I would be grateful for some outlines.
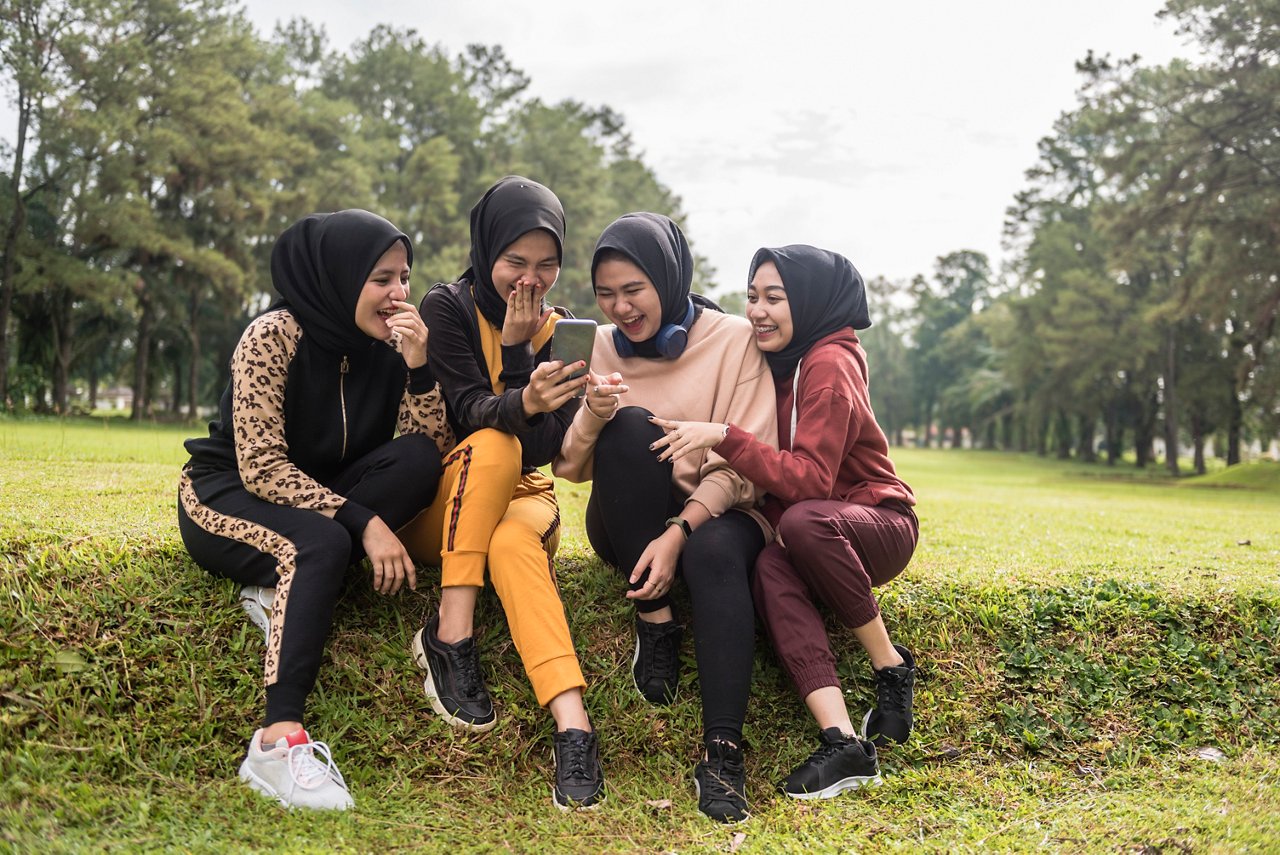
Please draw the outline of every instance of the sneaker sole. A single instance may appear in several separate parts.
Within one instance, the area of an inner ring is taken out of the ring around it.
[[[801,800],[822,799],[834,798],[843,792],[869,786],[880,786],[883,782],[879,775],[873,776],[852,776],[841,780],[819,791],[812,793],[795,793],[784,790],[781,791],[788,797]]]
[[[867,736],[867,730],[870,719],[874,712],[874,708],[867,711],[862,720],[859,734],[862,739],[870,741],[878,747],[883,747],[891,742],[899,744],[905,744],[910,733],[909,731],[906,738],[899,740],[892,737],[886,734],[877,734],[874,738]]]
[[[346,804],[323,806],[305,806],[292,804],[268,783],[256,775],[249,767],[247,759],[241,765],[238,774],[239,778],[243,781],[253,790],[266,797],[275,801],[283,807],[290,810],[296,809],[307,810],[346,810],[354,807],[354,802],[348,794],[348,800]]]
[[[482,724],[476,724],[457,717],[447,711],[440,699],[434,683],[427,655],[422,642],[422,628],[415,635],[412,642],[412,653],[416,664],[427,673],[423,685],[433,710],[450,725],[463,730],[478,733],[486,732],[494,728],[497,723],[496,714],[493,721]]]
[[[653,701],[646,696],[635,677],[635,667],[638,662],[640,653],[640,640],[637,633],[633,655],[632,668],[633,684],[642,699],[651,704],[659,706],[669,706],[674,704],[678,693],[678,685],[670,700]]]
[[[718,819],[711,817],[704,813],[703,815],[710,819],[723,825],[738,825],[747,822],[753,815],[748,811],[745,816],[740,819]],[[694,778],[696,800],[700,803],[701,795],[700,784],[697,778]]]
[[[239,603],[251,622],[264,633],[264,644],[269,642],[270,620],[263,606],[254,597],[240,597]]]

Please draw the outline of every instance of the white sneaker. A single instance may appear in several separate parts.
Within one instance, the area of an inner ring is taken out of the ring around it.
[[[343,778],[333,761],[328,746],[322,742],[311,741],[304,729],[277,740],[273,748],[264,751],[261,746],[261,728],[254,733],[239,771],[239,777],[255,790],[278,801],[282,805],[289,808],[327,809],[344,810],[355,806]],[[323,757],[323,764],[316,756]]]
[[[240,604],[253,624],[261,629],[264,634],[264,644],[269,637],[270,621],[276,588],[256,586],[243,586],[239,595]]]

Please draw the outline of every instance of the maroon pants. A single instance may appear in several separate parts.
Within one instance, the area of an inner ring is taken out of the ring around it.
[[[908,506],[895,502],[875,507],[830,500],[808,500],[787,508],[778,526],[780,542],[770,543],[756,560],[753,587],[755,607],[765,625],[777,653],[802,699],[817,689],[839,685],[835,660],[817,604],[825,604],[846,627],[855,628],[869,623],[880,613],[871,589],[896,577],[907,566],[918,540],[918,522]]]

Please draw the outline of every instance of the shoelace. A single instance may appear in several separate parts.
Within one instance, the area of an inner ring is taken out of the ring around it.
[[[332,778],[345,789],[345,781],[333,761],[329,747],[323,742],[314,741],[290,747],[287,758],[292,780],[295,786],[313,790],[323,784],[325,779]],[[325,763],[321,764],[316,758],[317,753],[323,756]]]
[[[907,708],[907,686],[905,677],[886,669],[878,675],[877,688],[878,704],[881,710],[900,712]]]
[[[723,800],[745,799],[744,794],[727,779],[730,775],[734,781],[741,781],[744,775],[744,763],[729,756],[725,752],[716,756],[709,751],[707,761],[709,768],[708,785],[703,795],[712,800]]]
[[[452,656],[454,668],[457,676],[457,686],[460,693],[467,699],[477,699],[483,695],[483,685],[480,675],[478,652],[472,640],[468,639],[454,651]]]
[[[589,738],[564,739],[560,744],[561,748],[559,765],[565,777],[576,782],[586,782],[590,777],[588,769],[589,743]]]
[[[651,635],[651,670],[654,674],[666,676],[672,672],[676,661],[677,651],[676,645],[671,642],[672,632],[664,632]]]
[[[831,743],[823,742],[818,748],[813,751],[806,761],[809,764],[819,764],[823,763],[841,750],[845,745],[841,743]]]

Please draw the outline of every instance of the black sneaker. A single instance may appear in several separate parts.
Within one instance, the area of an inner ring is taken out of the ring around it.
[[[843,734],[839,728],[834,727],[820,731],[820,747],[792,771],[779,785],[778,790],[789,797],[800,799],[822,799],[831,798],[844,791],[868,785],[877,785],[881,782],[875,746],[869,741]]]
[[[675,620],[658,623],[649,622],[636,617],[636,642],[633,660],[633,677],[638,691],[651,703],[665,705],[672,703],[676,695],[679,678],[679,652],[684,630]]]
[[[749,818],[745,793],[745,771],[743,750],[717,738],[707,743],[707,758],[695,766],[694,780],[698,798],[698,808],[707,817],[725,824],[741,822]]]
[[[412,650],[416,663],[427,672],[424,687],[434,710],[453,726],[476,732],[489,731],[496,723],[496,714],[481,675],[478,651],[472,637],[450,645],[440,642],[437,637],[438,614],[414,635]]]
[[[571,728],[553,735],[553,755],[555,766],[555,783],[553,789],[554,804],[561,810],[580,809],[593,809],[605,800],[603,772],[598,756],[598,745],[596,733]]]
[[[884,746],[891,740],[903,744],[911,732],[913,720],[912,714],[913,694],[916,672],[913,655],[906,647],[894,644],[895,648],[904,660],[903,665],[881,669],[875,672],[877,683],[877,707],[866,712],[862,724],[862,738],[871,740],[876,746]]]

